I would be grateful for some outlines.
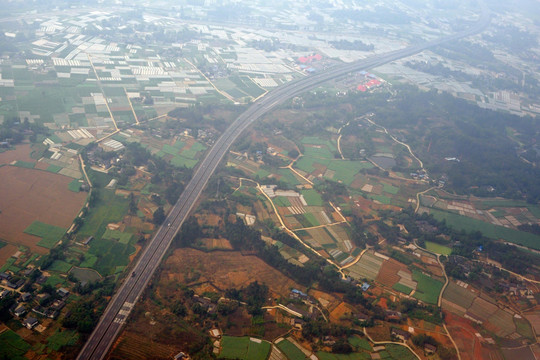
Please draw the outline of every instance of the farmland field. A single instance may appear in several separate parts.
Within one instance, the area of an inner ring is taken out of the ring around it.
[[[286,339],[281,341],[276,346],[286,355],[289,360],[306,360],[308,359],[302,351],[292,343]]]
[[[399,283],[397,283],[392,286],[393,289],[403,293],[407,295],[408,295],[414,290],[406,286]]]
[[[107,190],[103,190],[100,194],[100,200],[96,207],[91,209],[88,214],[83,225],[79,231],[79,235],[83,237],[92,236],[100,239],[106,231],[106,226],[110,223],[117,222],[121,220],[127,212],[129,201],[123,197],[115,195],[113,191]]]
[[[5,359],[16,360],[20,360],[25,359],[23,355],[30,349],[30,345],[24,341],[21,337],[11,330],[7,330],[0,334],[0,358]]]
[[[47,339],[47,347],[54,351],[60,351],[64,346],[68,346],[73,345],[78,341],[79,335],[76,331],[68,330],[61,332],[57,330],[56,332]]]
[[[370,354],[366,353],[359,353],[341,354],[337,354],[322,352],[320,351],[316,353],[319,360],[370,360],[372,359]]]
[[[443,245],[428,241],[425,242],[426,248],[426,249],[432,252],[437,253],[443,255],[450,255],[452,251],[452,249]]]
[[[256,280],[260,283],[265,283],[271,291],[284,296],[288,296],[291,288],[295,288],[302,289],[302,287],[255,256],[243,256],[240,252],[222,251],[214,251],[211,256],[204,252],[198,250],[185,248],[177,250],[165,261],[163,274],[168,280],[172,280],[184,283],[189,276],[191,269],[196,269],[201,274],[200,281],[208,281],[221,288],[240,288],[247,285],[251,282]],[[214,271],[219,268],[221,271]]]
[[[0,190],[0,201],[3,205],[0,214],[0,237],[9,243],[28,246],[33,253],[44,254],[47,250],[43,247],[38,245],[39,238],[24,231],[35,221],[64,229],[61,235],[71,224],[83,205],[87,193],[74,193],[68,190],[68,185],[73,179],[65,176],[45,171],[8,166],[2,166],[0,170],[0,176],[3,180]],[[54,245],[56,241],[49,240],[39,244],[49,248]],[[51,240],[54,236],[47,236]],[[44,236],[41,232],[38,236]]]
[[[438,210],[430,209],[429,211],[437,220],[441,220],[445,219],[447,225],[459,230],[474,231],[481,231],[486,236],[490,238],[497,239],[501,238],[511,242],[532,248],[540,251],[540,236],[529,233],[491,224],[483,221],[456,214]]]
[[[223,359],[260,360],[265,360],[269,354],[271,346],[270,343],[256,339],[251,339],[248,337],[239,337],[223,336],[221,346],[222,350],[218,357]]]
[[[98,259],[92,267],[102,275],[105,276],[114,273],[117,267],[122,266],[127,266],[129,263],[129,256],[135,251],[134,247],[128,244],[123,244],[113,240],[98,239],[92,240],[88,254],[94,255]]]
[[[417,299],[431,304],[437,304],[438,297],[441,289],[442,289],[443,283],[434,279],[429,276],[424,274],[417,270],[413,270],[413,279],[418,282],[418,285],[416,291],[413,296]]]
[[[39,221],[35,221],[24,230],[25,233],[36,236],[42,238],[38,243],[38,245],[49,249],[53,248],[56,244],[62,237],[66,233],[67,229],[43,223]]]

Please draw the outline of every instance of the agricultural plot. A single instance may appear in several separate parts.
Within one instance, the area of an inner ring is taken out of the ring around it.
[[[349,275],[357,280],[361,280],[365,279],[374,280],[376,279],[381,268],[384,260],[389,259],[383,255],[369,251],[367,251],[357,263],[347,269],[349,271]]]
[[[432,242],[428,241],[425,242],[426,249],[432,252],[437,253],[443,255],[450,255],[452,251],[452,249],[446,246]]]
[[[285,339],[277,343],[277,347],[286,355],[289,360],[308,360],[309,358],[297,347],[291,342],[289,340]]]
[[[418,284],[415,292],[413,296],[417,299],[431,304],[437,304],[438,298],[443,285],[443,283],[439,281],[434,279],[427,275],[417,270],[413,270],[413,278]]]
[[[295,162],[294,166],[304,172],[313,176],[320,174],[329,180],[338,181],[343,183],[349,186],[354,180],[356,175],[363,169],[368,169],[374,167],[371,163],[362,161],[334,160],[322,158],[318,158],[306,155],[301,157],[298,161]]]
[[[42,238],[38,243],[38,245],[49,249],[53,248],[56,244],[62,237],[66,233],[67,229],[56,226],[43,223],[39,221],[35,221],[24,230],[25,233],[36,236]]]
[[[394,259],[389,259],[384,261],[376,279],[378,282],[382,284],[409,295],[415,288],[416,290],[417,284],[412,278],[412,274],[405,265],[399,262]]]
[[[446,307],[445,304],[446,301],[459,306],[462,310],[462,315],[472,304],[477,295],[472,292],[466,288],[457,284],[451,280],[443,293],[443,307]],[[451,312],[452,307],[450,307]]]
[[[323,352],[320,351],[316,354],[319,360],[371,360],[372,358],[370,354],[366,353],[358,353],[342,354],[338,354]]]
[[[245,337],[239,337],[223,336],[221,344],[221,351],[218,358],[223,359],[229,359],[252,360],[250,359],[259,360],[265,360],[270,352],[271,344],[265,341],[253,338]]]
[[[24,341],[21,337],[11,330],[8,329],[0,334],[0,357],[4,359],[20,360],[24,360],[25,358],[23,355],[30,349],[30,345]]]
[[[80,229],[78,235],[82,237],[94,236],[95,238],[100,239],[106,231],[109,223],[120,222],[127,213],[129,202],[130,201],[123,197],[115,195],[113,191],[105,190],[100,193],[100,199],[98,205],[90,210],[83,225]]]
[[[94,255],[97,259],[91,267],[104,276],[114,273],[118,267],[126,267],[129,263],[129,256],[136,251],[134,247],[128,244],[123,244],[116,241],[101,239],[92,240],[88,254]]]
[[[97,281],[102,278],[101,277],[95,270],[91,269],[72,267],[69,273],[74,275],[77,280],[82,282],[83,281],[89,282],[89,283]],[[97,261],[97,257],[94,257],[96,261]]]
[[[433,209],[429,209],[429,212],[438,220],[445,220],[448,225],[456,229],[470,231],[481,231],[486,236],[490,238],[497,239],[501,238],[507,241],[532,248],[540,251],[540,236],[530,233],[529,233],[491,224],[483,221],[452,213]]]
[[[479,297],[476,297],[471,307],[468,309],[467,314],[471,314],[476,318],[484,319],[482,320],[487,321],[489,317],[495,314],[499,309],[496,305],[486,300]]]
[[[56,332],[47,339],[47,347],[54,351],[60,351],[63,347],[68,346],[75,345],[79,338],[79,334],[75,331],[68,330],[62,331],[57,330]]]

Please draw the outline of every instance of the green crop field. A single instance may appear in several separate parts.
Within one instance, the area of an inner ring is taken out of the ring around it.
[[[291,206],[291,204],[287,197],[282,196],[278,196],[273,199],[274,204],[279,207],[286,207]]]
[[[402,284],[398,283],[397,283],[392,286],[393,289],[403,293],[407,295],[408,295],[414,290]]]
[[[177,155],[171,159],[171,164],[178,167],[182,167],[191,168],[195,167],[198,161],[193,159],[190,159],[180,155]]]
[[[263,341],[259,342],[250,340],[250,337],[239,337],[223,336],[221,346],[222,346],[222,350],[218,357],[222,359],[260,360],[264,360],[268,357],[271,347],[270,343]]]
[[[368,197],[374,200],[376,200],[383,204],[387,204],[386,205],[390,204],[391,200],[389,197],[382,195],[373,195],[369,194]]]
[[[81,182],[77,179],[76,179],[72,181],[68,184],[68,189],[73,192],[80,192]]]
[[[134,247],[128,244],[123,244],[113,240],[98,239],[94,239],[91,243],[88,253],[97,257],[97,260],[92,267],[102,275],[108,275],[114,272],[117,266],[127,266],[129,263],[129,256],[135,251]]]
[[[3,359],[17,360],[21,360],[25,359],[24,354],[30,349],[30,345],[23,340],[20,336],[11,330],[6,330],[0,334],[0,358]]]
[[[45,170],[53,173],[57,173],[64,168],[61,167],[56,165],[55,165],[49,165],[47,169]]]
[[[441,220],[445,219],[447,225],[459,230],[472,231],[480,231],[487,237],[495,239],[503,239],[510,242],[529,247],[536,250],[540,250],[540,236],[534,234],[495,225],[479,220],[456,214],[434,209],[430,209],[429,211],[437,220]]]
[[[407,347],[395,344],[386,344],[386,350],[390,355],[392,359],[397,360],[416,360],[417,358]]]
[[[323,352],[320,351],[316,353],[319,360],[370,360],[372,359],[370,354],[366,353],[358,353],[342,354],[338,354]]]
[[[398,193],[399,190],[400,189],[394,186],[389,184],[383,183],[383,191],[390,194],[395,195]]]
[[[20,161],[16,161],[14,165],[15,166],[24,168],[28,168],[33,169],[35,165],[36,164],[32,162]]]
[[[306,202],[309,206],[322,206],[323,204],[323,200],[319,193],[316,190],[312,189],[308,189],[306,190],[302,190],[301,193],[303,196]]]
[[[59,351],[65,346],[75,345],[78,341],[79,335],[76,331],[72,330],[68,330],[62,331],[58,330],[47,339],[47,347],[54,351]]]
[[[121,221],[127,212],[128,210],[129,200],[123,197],[114,195],[114,191],[108,190],[101,190],[98,203],[95,208],[91,208],[85,219],[84,223],[79,231],[78,235],[84,237],[93,236],[98,239],[102,237],[106,230],[106,227],[109,223]]]
[[[54,247],[56,244],[63,236],[67,230],[63,228],[52,225],[46,224],[39,221],[34,221],[31,225],[27,227],[24,231],[26,233],[42,238],[37,245],[50,249]]]
[[[443,285],[444,284],[428,276],[417,270],[413,270],[413,280],[417,281],[418,285],[416,291],[413,296],[417,299],[431,304],[437,304],[438,298]]]
[[[56,275],[52,275],[46,280],[45,284],[54,287],[56,287],[57,285],[64,284],[66,280]]]
[[[308,156],[302,156],[301,158],[294,163],[294,167],[299,169],[305,172],[309,173],[313,172],[316,168],[312,165],[315,163],[321,163],[321,160]]]
[[[72,265],[64,261],[60,260],[55,260],[49,267],[47,270],[60,272],[62,273],[66,273],[71,269]]]
[[[288,183],[293,186],[301,184],[300,183],[300,182],[291,170],[287,169],[279,169],[277,174],[281,175],[281,176],[280,180]]]
[[[304,155],[316,158],[330,159],[334,159],[334,154],[325,146],[316,147],[312,146],[305,146],[304,151]]]
[[[341,181],[347,185],[350,185],[354,180],[354,176],[359,173],[363,169],[368,169],[373,167],[372,163],[366,162],[357,161],[341,160],[332,160],[328,165],[328,169],[335,171],[335,176],[334,174],[333,180],[337,181],[337,180]]]
[[[432,252],[443,255],[450,255],[452,251],[452,249],[446,246],[432,242],[428,241],[425,242],[426,249]]]
[[[129,233],[127,233],[115,230],[106,229],[106,230],[102,237],[104,239],[111,240],[115,240],[123,244],[128,244],[131,240],[133,236],[133,234]]]
[[[372,347],[369,341],[366,339],[362,337],[354,336],[352,336],[348,338],[348,342],[354,347],[358,349],[360,349],[368,351],[372,351]]]
[[[289,360],[306,360],[308,359],[301,350],[294,345],[294,344],[289,341],[285,339],[285,340],[280,341],[277,345],[278,348],[286,355]]]
[[[165,144],[161,149],[162,152],[166,154],[175,155],[179,154],[180,150],[180,149],[175,146],[170,146],[172,145]]]

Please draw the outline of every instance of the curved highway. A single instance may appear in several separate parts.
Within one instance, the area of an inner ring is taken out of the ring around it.
[[[189,214],[208,181],[229,148],[242,132],[257,119],[275,107],[294,96],[313,88],[322,83],[332,79],[339,78],[353,71],[376,67],[395,60],[412,55],[434,46],[450,41],[475,34],[483,30],[490,23],[490,14],[482,2],[482,14],[478,22],[471,28],[462,32],[425,43],[386,53],[377,55],[348,64],[335,66],[325,71],[282,86],[272,91],[252,105],[234,121],[216,142],[199,165],[192,178],[179,198],[177,203],[173,206],[167,218],[143,251],[132,271],[126,278],[109,303],[99,322],[80,353],[77,359],[84,360],[90,359],[97,360],[103,359],[121,330],[126,319],[140,296],[146,287],[182,224]]]

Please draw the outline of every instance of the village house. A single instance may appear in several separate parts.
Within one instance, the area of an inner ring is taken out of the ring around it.
[[[391,331],[391,335],[405,342],[409,340],[411,336],[412,335],[408,332],[404,330],[397,328],[392,328]]]

